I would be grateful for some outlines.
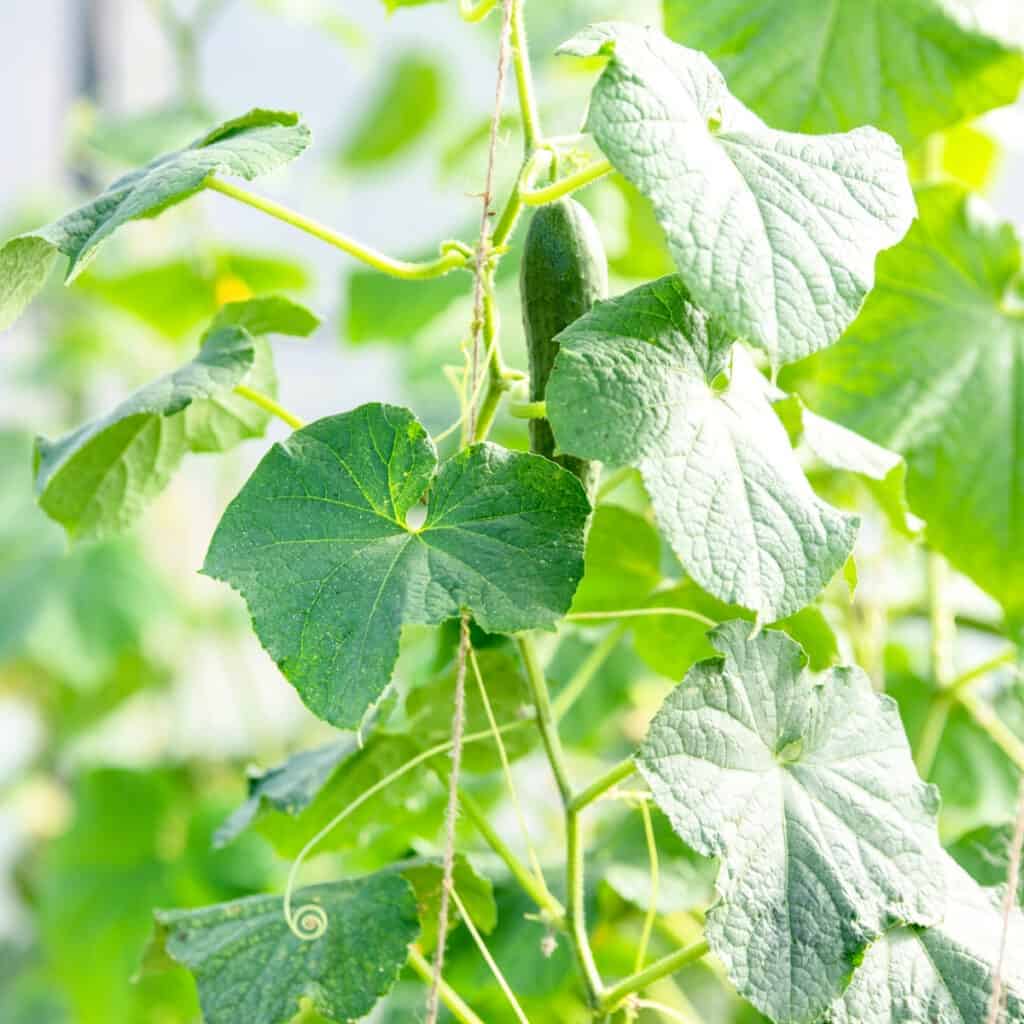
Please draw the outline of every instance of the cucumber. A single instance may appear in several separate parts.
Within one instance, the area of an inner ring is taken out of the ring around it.
[[[523,321],[529,360],[531,401],[544,401],[547,382],[560,346],[554,337],[589,310],[596,300],[605,298],[607,293],[607,260],[597,228],[586,209],[570,197],[539,208],[534,214],[528,230],[521,262],[520,287]],[[531,450],[557,462],[577,475],[592,498],[600,468],[586,460],[556,453],[555,441],[548,419],[530,420]]]

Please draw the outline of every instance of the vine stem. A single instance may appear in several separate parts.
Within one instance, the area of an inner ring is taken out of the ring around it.
[[[238,385],[233,389],[234,393],[280,419],[296,431],[304,426],[304,421],[284,408],[268,395],[244,385]]]
[[[986,1024],[999,1024],[999,1018],[1003,1008],[1005,993],[1004,989],[1003,974],[1011,917],[1017,902],[1021,864],[1022,846],[1024,846],[1024,778],[1022,778],[1019,787],[1015,825],[1010,848],[1007,883],[1003,896],[1002,909],[1002,925],[998,957],[988,1009]]]
[[[573,622],[600,621],[611,619],[669,615],[687,618],[701,623],[712,629],[718,625],[717,621],[692,610],[683,608],[666,606],[604,611],[569,613],[564,617],[565,621]]]
[[[650,809],[646,800],[640,800],[639,807],[642,818],[649,862],[650,887],[648,898],[648,906],[646,911],[639,944],[637,949],[634,968],[637,973],[643,969],[657,913],[657,903],[660,880],[659,859]]]
[[[439,985],[439,992],[441,1000],[459,1024],[484,1024],[484,1022],[443,979]],[[417,945],[413,945],[409,952],[409,964],[415,972],[425,983],[430,984],[432,979],[432,968]]]
[[[524,1012],[502,971],[494,959],[457,892],[453,886],[451,894],[465,926],[469,932],[481,955],[506,998],[520,1024],[530,1024]]]
[[[517,640],[537,715],[537,723],[564,809],[567,855],[567,912],[570,938],[581,969],[589,1001],[596,1009],[600,1004],[603,984],[591,950],[585,921],[584,882],[584,856],[580,833],[579,806],[575,803],[546,681],[530,634],[523,634]]]
[[[553,701],[553,709],[556,722],[560,721],[580,697],[595,675],[613,652],[629,628],[627,624],[620,623],[607,633],[588,655]]]
[[[618,1008],[621,1003],[631,995],[642,990],[653,983],[704,957],[711,950],[706,940],[701,940],[692,945],[676,951],[656,961],[647,968],[628,977],[605,991],[601,1000],[601,1007],[609,1012]]]
[[[379,271],[393,277],[410,281],[431,279],[445,275],[453,270],[468,267],[472,252],[461,242],[444,242],[441,246],[441,255],[432,261],[414,262],[395,259],[384,254],[274,201],[218,178],[209,178],[205,184],[206,188],[234,199],[324,241]]]
[[[528,187],[520,190],[521,201],[528,206],[542,206],[556,201],[596,181],[610,173],[613,169],[612,164],[605,158],[601,158],[575,172],[557,180],[548,185],[536,188]]]
[[[448,925],[449,901],[454,895],[453,879],[455,856],[455,835],[459,805],[459,783],[463,745],[465,716],[465,681],[470,643],[469,616],[463,611],[460,621],[460,639],[457,660],[452,728],[451,767],[445,824],[446,841],[444,849],[442,881],[437,927],[438,939],[434,957],[432,983],[429,990],[427,1005],[427,1022],[436,1021],[439,1010],[439,1000]]]
[[[523,8],[525,0],[509,0],[511,7],[511,44],[512,58],[517,87],[524,139],[524,147],[528,156],[537,146],[542,136],[538,108],[534,88],[526,35]]]

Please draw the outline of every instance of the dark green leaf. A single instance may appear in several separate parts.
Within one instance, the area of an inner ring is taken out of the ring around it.
[[[191,911],[171,910],[157,911],[153,958],[162,947],[172,959],[187,966],[196,977],[204,1019],[209,1024],[235,1024],[241,1017],[253,1024],[280,1024],[298,1013],[300,999],[307,998],[318,1013],[340,1024],[366,1014],[394,983],[419,932],[415,899],[410,884],[398,874],[384,874],[361,879],[308,887],[293,894],[300,927],[320,914],[326,916],[326,930],[317,939],[299,938],[289,929],[280,896],[257,896]]]
[[[204,573],[228,582],[245,596],[262,642],[310,709],[334,725],[356,727],[391,679],[403,623],[438,624],[468,608],[486,632],[507,632],[552,627],[568,606],[582,572],[582,533],[589,506],[577,479],[548,460],[483,444],[464,450],[438,468],[435,449],[425,430],[406,409],[373,404],[308,425],[269,452],[223,517],[209,548]],[[406,517],[429,488],[431,501],[422,528],[409,527]]]
[[[985,887],[996,888],[1006,885],[1009,877],[1010,854],[1014,832],[1014,823],[1008,822],[1001,825],[985,825],[961,836],[946,849],[956,862],[977,882]],[[1018,877],[1018,903],[1024,908],[1024,874]]]

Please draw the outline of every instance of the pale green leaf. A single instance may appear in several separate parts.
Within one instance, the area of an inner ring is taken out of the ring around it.
[[[276,384],[268,345],[248,331],[306,334],[318,324],[316,318],[302,307],[282,298],[264,298],[226,305],[215,317],[194,360],[143,387],[110,411],[53,442],[39,438],[36,449],[36,488],[40,506],[75,539],[97,538],[124,530],[135,521],[147,504],[163,490],[187,451],[221,451],[248,437],[261,436],[269,416],[259,408],[253,414],[231,390],[245,379],[274,388]]]
[[[914,204],[900,150],[889,137],[869,127],[842,135],[804,136],[767,129],[729,94],[721,75],[703,54],[674,44],[655,30],[621,23],[599,23],[576,35],[559,51],[580,56],[607,55],[610,60],[594,88],[586,125],[614,166],[651,200],[679,271],[695,301],[737,335],[765,349],[775,365],[793,361],[833,343],[856,314],[873,281],[875,256],[902,238],[914,216]]]
[[[924,523],[910,511],[906,486],[907,466],[903,457],[832,421],[809,411],[799,397],[781,394],[774,406],[795,442],[802,442],[819,461],[829,468],[855,474],[863,480],[894,528],[908,537],[913,537],[923,529]]]
[[[269,452],[223,517],[212,540],[203,572],[233,585],[246,599],[261,641],[312,712],[340,727],[355,727],[390,682],[403,624],[437,625],[468,608],[485,631],[506,633],[553,626],[567,608],[582,571],[582,533],[590,505],[575,477],[546,459],[481,443],[457,454],[438,469],[436,450],[425,430],[407,409],[372,404],[309,425]],[[426,520],[420,528],[409,527],[406,516],[430,488]]]
[[[708,625],[698,620],[668,613],[644,615],[631,622],[635,650],[652,669],[676,681],[680,680],[696,662],[714,656],[715,651],[708,637]],[[838,641],[834,630],[819,607],[811,605],[774,624],[774,628],[781,629],[799,643],[807,655],[811,668],[817,671],[835,664],[839,659]],[[710,596],[690,580],[685,580],[677,585],[650,595],[643,604],[650,608],[686,609],[717,622],[738,618],[754,618],[750,613],[734,605],[729,605]]]
[[[871,946],[846,991],[828,1017],[829,1024],[980,1024],[986,1019],[1003,930],[998,893],[983,889],[949,858],[943,858],[948,891],[946,910],[941,922],[929,928],[896,928]],[[1024,916],[1016,910],[1012,911],[1001,975],[1006,995],[1005,1012],[999,1015],[1000,1024],[1024,1023]]]
[[[615,505],[603,505],[595,511],[587,536],[583,578],[573,600],[572,612],[605,611],[634,608],[642,604],[660,581],[660,544],[657,532],[651,523],[637,514]]]
[[[408,881],[392,872],[355,880],[308,887],[294,893],[293,907],[312,907],[327,917],[326,931],[315,939],[299,938],[290,931],[280,896],[257,896],[194,910],[157,911],[154,946],[190,969],[196,978],[205,1024],[233,1024],[241,1019],[257,1024],[280,1024],[298,1013],[300,999],[307,998],[318,1013],[339,1024],[364,1016],[393,985],[419,932],[414,894]],[[300,923],[313,913],[299,911]]]
[[[840,992],[864,949],[897,920],[928,925],[943,915],[942,855],[935,827],[938,794],[918,779],[894,701],[875,693],[861,670],[843,666],[818,677],[807,671],[801,649],[781,632],[755,632],[747,623],[730,622],[710,634],[721,658],[699,663],[659,709],[637,758],[638,766],[679,835],[697,851],[722,860],[717,886],[721,900],[708,912],[706,936],[742,995],[778,1022],[814,1021]]]
[[[1010,224],[998,222],[983,203],[952,186],[939,186],[919,192],[921,218],[902,245],[880,260],[878,286],[842,342],[806,367],[822,387],[816,404],[823,414],[907,457],[909,506],[927,522],[927,542],[1000,602],[1013,622],[1024,617],[1024,447],[1018,443],[1024,427],[1024,318],[1017,289],[1021,267],[1020,241]]]
[[[429,954],[436,946],[439,909],[443,880],[443,867],[441,863],[428,862],[403,869],[402,874],[411,884],[415,892],[420,923],[419,947]],[[463,854],[457,854],[453,867],[453,886],[477,929],[485,934],[490,933],[497,924],[497,909],[491,882],[476,870]],[[458,925],[461,916],[453,904],[450,908],[449,931]]]
[[[366,170],[391,161],[413,147],[431,130],[441,110],[444,90],[444,73],[442,67],[428,57],[412,52],[401,55],[386,69],[384,78],[370,103],[365,109],[340,154],[341,163],[350,168]]]
[[[559,336],[561,350],[547,388],[547,411],[560,451],[614,465],[631,464],[640,468],[661,528],[688,574],[714,597],[756,611],[764,622],[776,621],[808,604],[843,565],[852,550],[858,522],[821,501],[811,489],[767,396],[763,380],[721,324],[694,307],[677,277],[668,277],[636,289],[619,298],[600,303]]]
[[[984,825],[961,836],[946,849],[949,854],[978,883],[987,887],[1003,887],[1009,878],[1012,843],[1015,830],[1013,821],[998,825]],[[1019,873],[1017,898],[1019,906],[1024,907],[1024,875]]]
[[[161,156],[142,168],[120,177],[95,199],[38,230],[17,236],[0,249],[0,330],[12,323],[42,286],[59,253],[68,257],[67,282],[71,281],[87,267],[101,243],[126,222],[143,217],[151,217],[198,192],[212,175],[225,174],[250,180],[295,159],[309,145],[310,132],[294,113],[255,110],[218,126],[186,148]]]
[[[666,32],[678,41],[706,52],[720,67],[733,91],[764,119],[785,129],[815,133],[842,131],[870,124],[890,133],[904,146],[918,144],[931,134],[991,109],[1013,103],[1024,80],[1024,58],[1019,50],[979,31],[956,0],[763,0],[664,0]]]

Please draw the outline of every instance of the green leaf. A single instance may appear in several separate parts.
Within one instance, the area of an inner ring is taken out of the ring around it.
[[[812,491],[767,396],[765,382],[720,323],[695,308],[678,279],[670,276],[599,304],[559,336],[561,350],[547,388],[547,411],[559,448],[570,454],[615,465],[630,464],[640,468],[661,529],[689,575],[716,598],[754,610],[768,623],[808,605],[844,563],[852,550],[859,521],[822,502]]]
[[[914,205],[899,147],[872,127],[834,136],[803,136],[767,129],[730,95],[720,74],[703,54],[674,44],[655,30],[611,22],[593,25],[562,46],[560,52],[581,56],[607,55],[610,60],[594,88],[586,125],[614,166],[651,200],[680,274],[697,304],[720,319],[732,332],[765,349],[775,365],[793,361],[833,343],[856,314],[873,283],[875,255],[903,237],[914,215]]]
[[[234,586],[246,598],[260,640],[313,713],[340,727],[355,727],[386,687],[392,674],[403,624],[436,625],[468,609],[485,631],[507,633],[553,626],[567,608],[582,572],[583,527],[590,508],[578,480],[550,461],[483,443],[461,451],[438,469],[437,453],[423,426],[406,410],[376,403],[308,425],[268,453],[224,515],[213,538],[203,571]],[[431,497],[423,526],[411,528],[406,517],[429,488]]]
[[[889,932],[869,949],[847,990],[828,1016],[829,1024],[966,1024],[985,1020],[999,953],[1004,921],[996,894],[982,889],[949,858],[945,858],[944,870],[948,891],[947,907],[941,922],[927,929],[899,928]],[[1007,996],[1005,1013],[998,1016],[1006,1024],[1020,1024],[1024,1019],[1024,917],[1017,911],[1012,913],[1001,975]]]
[[[477,661],[496,723],[502,724],[522,719],[525,711],[533,706],[518,658],[503,650],[489,648],[476,651]],[[449,669],[424,686],[413,688],[406,701],[406,711],[410,721],[409,731],[424,748],[450,739],[456,668],[453,664]],[[484,773],[498,770],[501,766],[498,750],[493,738],[466,745],[461,756],[464,771]],[[465,733],[483,732],[491,728],[472,667],[465,679]],[[520,758],[535,747],[539,736],[535,728],[525,728],[502,735],[502,740],[510,761]]]
[[[680,840],[663,814],[654,807],[652,812],[652,828],[658,853],[659,875],[657,906],[659,914],[670,914],[704,908],[712,901],[714,881],[717,865],[712,861],[696,853]],[[624,818],[618,818],[609,824],[604,835],[599,835],[594,847],[592,868],[621,898],[645,911],[650,906],[650,858],[641,816],[635,811]]]
[[[162,948],[174,960],[188,967],[196,977],[204,1019],[209,1024],[232,1024],[242,1018],[255,1024],[280,1024],[298,1013],[300,999],[307,998],[318,1013],[339,1024],[364,1016],[393,985],[419,932],[415,899],[409,882],[394,873],[310,887],[295,892],[293,904],[301,922],[314,912],[300,909],[308,906],[327,916],[326,932],[314,940],[294,936],[284,916],[282,900],[279,896],[257,896],[189,911],[156,911],[157,929],[152,957]]]
[[[596,509],[588,532],[585,553],[583,578],[573,600],[572,611],[577,612],[629,609],[642,605],[661,579],[660,562],[660,542],[655,528],[642,517],[619,506],[605,505]]]
[[[896,920],[929,925],[943,914],[942,857],[934,824],[938,794],[918,780],[894,701],[875,693],[859,668],[836,668],[818,678],[807,671],[801,649],[781,632],[756,632],[746,623],[730,622],[710,634],[721,658],[699,663],[659,709],[637,758],[638,766],[680,837],[698,852],[723,860],[717,884],[721,900],[708,912],[707,937],[741,994],[779,1023],[812,1021],[835,999],[865,948]]]
[[[221,124],[184,149],[161,156],[144,167],[120,177],[97,198],[48,225],[12,239],[0,249],[0,330],[10,325],[42,286],[59,253],[69,257],[66,279],[69,284],[89,264],[101,243],[122,225],[137,218],[152,217],[199,191],[210,177],[217,174],[237,176],[250,180],[295,159],[308,146],[311,134],[296,114],[255,109],[243,116]]]
[[[309,276],[300,264],[290,260],[225,249],[202,251],[196,258],[175,260],[100,275],[93,266],[78,279],[78,287],[115,308],[127,312],[168,338],[179,339],[211,319],[225,299],[269,292],[300,291],[309,287]]]
[[[1018,528],[1024,512],[1024,447],[1016,443],[1024,429],[1024,318],[1017,289],[1021,267],[1020,241],[1010,225],[998,222],[983,203],[950,185],[919,192],[920,217],[903,244],[880,260],[878,286],[842,342],[806,367],[821,390],[817,405],[826,416],[907,457],[909,506],[927,522],[926,541],[1001,603],[1011,621],[1024,618],[1024,532]]]
[[[799,397],[780,393],[780,398],[774,402],[774,408],[786,426],[794,443],[802,441],[813,455],[829,468],[854,474],[862,478],[894,529],[909,537],[917,536],[925,524],[911,512],[907,496],[907,468],[905,460],[898,454],[880,446],[844,427],[810,411]]]
[[[373,101],[366,107],[340,155],[340,161],[348,167],[365,170],[389,162],[413,147],[433,126],[443,105],[444,79],[442,67],[433,60],[417,53],[407,53],[400,56],[386,69],[384,80],[375,93]]]
[[[419,945],[427,954],[436,947],[438,918],[443,879],[443,866],[439,863],[424,863],[403,870],[402,874],[411,884],[415,892],[420,923]],[[491,882],[476,871],[463,854],[457,854],[454,862],[453,885],[477,929],[488,935],[497,924],[497,909]],[[450,909],[449,930],[455,929],[459,921],[458,909],[452,905]]]
[[[670,614],[653,614],[635,619],[631,625],[636,651],[652,669],[674,680],[680,680],[696,662],[715,656],[715,650],[708,637],[708,627],[700,621]],[[774,624],[774,628],[782,630],[798,642],[807,655],[811,669],[819,671],[837,663],[839,656],[837,637],[821,609],[815,606],[809,606]],[[719,623],[736,618],[752,619],[753,615],[734,605],[729,605],[710,596],[689,579],[671,588],[656,592],[643,603],[648,607],[688,609]]]
[[[985,825],[963,835],[947,848],[947,852],[976,882],[986,887],[998,887],[1006,884],[1009,876],[1011,846],[1015,830],[1012,822],[999,825]],[[1018,904],[1024,908],[1024,874],[1018,877]]]
[[[320,748],[296,754],[280,765],[252,777],[249,798],[222,824],[215,837],[219,847],[231,842],[249,826],[268,840],[279,855],[292,860],[312,837],[366,791],[421,752],[422,746],[410,736],[377,730],[360,747],[353,736]],[[433,788],[425,784],[424,771],[413,771],[396,780],[345,818],[343,825],[330,831],[317,845],[314,852],[346,851],[349,865],[372,870],[403,856],[418,839],[433,839],[442,816],[443,796],[440,785]]]
[[[89,422],[54,442],[38,438],[36,450],[36,487],[40,506],[75,539],[97,538],[127,529],[138,517],[146,505],[163,490],[187,451],[221,451],[248,437],[261,436],[269,417],[261,409],[252,414],[243,400],[230,392],[245,379],[273,387],[276,382],[268,346],[246,330],[307,334],[319,321],[302,307],[282,298],[264,298],[226,305],[214,319],[195,358],[169,374],[141,388],[107,414]]]
[[[669,36],[707,53],[721,68],[735,94],[769,122],[790,130],[817,133],[843,131],[869,123],[890,133],[903,145],[919,144],[930,134],[994,108],[1013,103],[1024,80],[1024,58],[1018,50],[978,30],[956,0],[911,0],[894,3],[883,0],[836,0],[828,4],[800,0],[665,0],[665,25]]]
[[[354,735],[327,745],[293,755],[281,764],[265,771],[252,773],[248,781],[248,798],[217,830],[214,837],[214,846],[220,848],[232,842],[256,820],[264,808],[273,809],[290,816],[298,815],[310,804],[341,762],[351,757],[359,748]]]

